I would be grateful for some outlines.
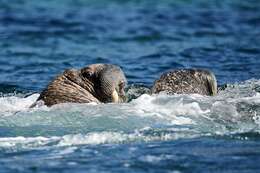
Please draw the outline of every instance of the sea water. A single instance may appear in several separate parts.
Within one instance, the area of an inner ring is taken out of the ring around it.
[[[199,1],[181,0],[174,1],[166,0],[159,1],[113,0],[109,1],[99,0],[57,0],[35,1],[16,0],[12,1],[0,0],[0,159],[0,172],[91,172],[95,173],[106,172],[169,172],[173,173],[190,172],[260,172],[260,165],[260,46],[260,2],[236,0],[217,1],[197,0]],[[58,74],[69,68],[80,68],[93,63],[112,63],[121,66],[128,80],[127,94],[130,102],[121,104],[100,104],[90,103],[86,104],[66,103],[48,107],[43,105],[33,108],[29,108],[37,99],[41,90]],[[150,95],[149,90],[153,83],[163,72],[178,68],[203,68],[213,70],[221,88],[216,96],[186,95]]]

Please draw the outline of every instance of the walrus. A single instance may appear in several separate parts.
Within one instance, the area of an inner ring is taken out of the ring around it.
[[[210,71],[209,70],[199,69],[179,69],[177,70],[172,70],[161,75],[159,79],[155,81],[153,86],[152,88],[152,92],[153,94],[157,94],[161,92],[165,92],[165,93],[170,95],[175,94],[195,94],[206,95],[210,95],[212,96],[217,94],[217,83],[215,75]]]
[[[88,103],[92,102],[101,103],[107,103],[111,102],[118,103],[126,101],[125,94],[124,90],[127,83],[126,77],[120,67],[110,64],[93,64],[78,70],[74,69],[70,69],[66,70],[61,74],[56,77],[41,93],[36,103],[41,100],[43,101],[45,105],[50,106],[61,103],[73,102],[74,103]]]

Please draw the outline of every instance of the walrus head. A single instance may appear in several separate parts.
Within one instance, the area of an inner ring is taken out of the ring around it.
[[[39,97],[35,103],[31,107],[37,106],[38,101],[43,101],[45,105],[50,106],[61,103],[69,103],[67,102],[76,103],[89,103],[91,102],[102,103],[115,102],[113,103],[125,102],[126,100],[125,94],[124,90],[127,82],[124,74],[120,67],[110,64],[93,64],[79,70],[74,69],[70,69],[66,70],[55,78],[49,84],[41,93]]]
[[[80,71],[82,77],[86,78],[92,81],[93,81],[94,86],[92,87],[94,88],[98,98],[100,101],[105,103],[112,102],[117,103],[126,101],[125,93],[124,90],[127,83],[126,77],[120,67],[110,64],[93,64],[89,66],[84,68]]]
[[[215,76],[211,71],[202,69],[176,69],[178,70],[173,70],[165,73],[161,75],[159,79],[155,81],[152,89],[152,93],[157,94],[161,92],[165,92],[168,94],[193,94],[195,93],[203,95],[216,95],[217,93],[217,81]]]

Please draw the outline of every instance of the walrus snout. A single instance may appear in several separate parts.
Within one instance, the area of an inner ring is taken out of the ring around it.
[[[100,71],[98,77],[98,82],[100,89],[100,94],[103,98],[103,102],[113,102],[117,103],[124,102],[126,101],[125,94],[124,89],[125,91],[125,86],[127,85],[127,81],[123,72],[120,67],[114,65],[108,64],[106,64]]]
[[[118,103],[126,101],[124,90],[127,83],[127,81],[123,72],[120,67],[110,64],[93,64],[78,70],[72,69],[66,70],[60,75],[55,78],[42,92],[39,97],[37,101],[42,100],[48,106],[60,103],[72,102],[77,103],[90,103],[88,102],[104,103],[113,102]]]

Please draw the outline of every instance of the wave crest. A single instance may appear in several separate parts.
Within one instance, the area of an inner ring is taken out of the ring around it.
[[[149,95],[145,93],[128,103],[122,104],[81,104],[69,103],[56,105],[52,107],[41,106],[37,108],[28,108],[38,97],[38,93],[25,98],[14,96],[0,98],[0,137],[0,147],[8,146],[11,147],[22,143],[26,146],[40,145],[44,146],[54,142],[57,146],[70,145],[112,143],[121,143],[135,141],[172,140],[182,138],[202,136],[229,135],[244,133],[260,133],[260,95],[259,91],[260,81],[256,80],[250,80],[242,83],[227,86],[226,90],[221,90],[217,96],[213,97],[197,95],[173,95],[171,96],[163,94],[155,95]],[[24,136],[22,137],[13,137],[14,136]]]

